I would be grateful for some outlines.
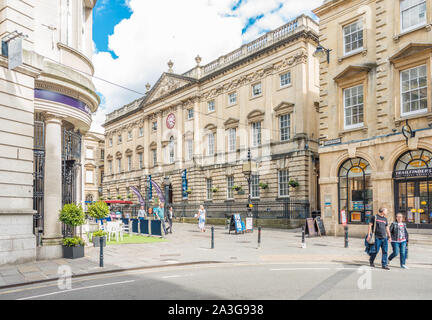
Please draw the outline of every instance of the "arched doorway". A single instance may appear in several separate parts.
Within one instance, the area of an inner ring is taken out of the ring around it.
[[[341,166],[339,170],[338,179],[339,212],[345,210],[347,217],[348,223],[353,224],[367,224],[372,214],[372,209],[373,197],[371,177],[371,168],[368,162],[362,158],[347,159]],[[340,216],[339,217],[339,223],[341,223]]]
[[[409,151],[399,157],[395,164],[393,173],[396,211],[402,213],[405,217],[408,227],[421,228],[432,228],[431,220],[432,210],[432,153],[424,149]]]

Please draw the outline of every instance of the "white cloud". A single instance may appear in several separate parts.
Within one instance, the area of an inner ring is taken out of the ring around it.
[[[203,58],[202,65],[241,46],[242,42],[253,40],[264,30],[274,29],[304,11],[313,9],[321,4],[323,0],[285,0],[279,11],[271,12],[283,2],[279,0],[244,0],[236,11],[230,10],[238,0],[162,0],[154,1],[128,0],[124,3],[129,6],[133,13],[129,19],[122,20],[114,29],[114,33],[109,38],[109,47],[119,58],[114,60],[109,52],[94,52],[93,61],[97,77],[111,81],[144,94],[146,83],[155,84],[162,72],[168,71],[167,62],[171,59],[174,63],[174,72],[183,73],[195,66],[194,58],[199,54]],[[105,121],[104,115],[142,96],[96,79],[94,81],[98,91],[105,98],[93,120],[92,130],[102,132],[100,125]],[[265,17],[259,20],[242,35],[242,31],[249,18],[261,15]]]

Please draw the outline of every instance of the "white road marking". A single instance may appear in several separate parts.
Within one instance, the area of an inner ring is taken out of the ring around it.
[[[179,275],[173,275],[169,276],[163,276],[162,279],[175,278],[182,277]]]
[[[87,289],[100,287],[114,285],[128,283],[135,282],[135,280],[127,280],[129,281],[125,281],[110,283],[98,285],[89,286],[80,288],[78,288],[67,290],[58,291],[50,293],[39,295],[28,297],[17,299],[18,300],[25,300],[37,298],[47,296],[59,294],[66,293],[74,291],[83,290]]]
[[[274,269],[270,269],[270,271],[293,271],[310,270],[332,270],[329,268],[303,268],[300,267],[296,268],[284,268]]]

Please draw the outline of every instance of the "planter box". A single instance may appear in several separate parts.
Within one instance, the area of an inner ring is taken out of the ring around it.
[[[67,259],[75,259],[84,257],[84,246],[77,246],[73,247],[63,246],[63,257]]]
[[[91,239],[93,240],[94,247],[100,247],[100,238],[102,237],[95,236]],[[104,236],[103,239],[103,247],[106,247],[106,238],[108,237]]]

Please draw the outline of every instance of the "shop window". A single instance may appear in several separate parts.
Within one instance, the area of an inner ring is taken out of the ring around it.
[[[373,201],[371,175],[371,169],[369,163],[365,160],[361,158],[354,158],[344,162],[339,171],[339,224],[341,221],[340,212],[344,209],[348,223],[368,223],[373,213],[372,205]]]

